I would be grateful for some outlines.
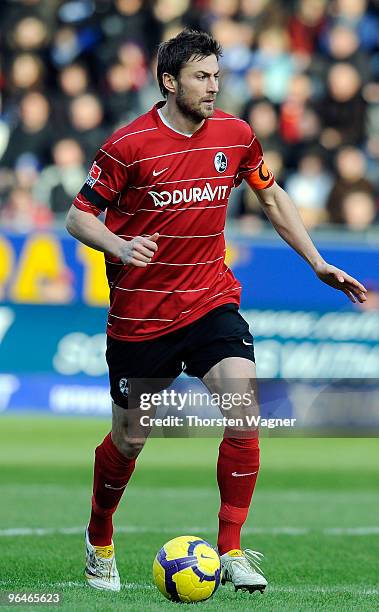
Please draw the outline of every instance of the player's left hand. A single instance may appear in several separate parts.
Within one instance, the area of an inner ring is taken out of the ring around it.
[[[315,272],[320,280],[334,288],[338,289],[345,293],[352,302],[356,303],[357,300],[361,303],[365,302],[367,298],[366,294],[367,290],[360,282],[342,270],[325,262],[315,267]]]

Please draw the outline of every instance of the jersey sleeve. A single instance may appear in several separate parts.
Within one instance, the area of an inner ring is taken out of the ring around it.
[[[96,155],[83,186],[77,195],[73,203],[79,209],[93,214],[97,216],[111,206],[117,204],[121,193],[126,188],[128,181],[127,164],[120,153],[108,140],[99,150]]]
[[[244,178],[253,189],[263,189],[272,185],[275,180],[273,173],[268,168],[263,159],[263,151],[260,143],[252,130],[251,131],[251,139],[245,155],[242,159],[235,178],[234,183],[235,186],[239,186]]]

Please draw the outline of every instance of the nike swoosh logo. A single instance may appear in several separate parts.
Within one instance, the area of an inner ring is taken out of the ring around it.
[[[126,485],[119,487],[115,487],[111,485],[107,484],[104,484],[105,488],[111,489],[114,490],[121,490],[125,488],[126,486]]]
[[[247,342],[244,338],[243,340],[242,340],[244,344],[248,346],[252,346],[254,344],[252,343]]]
[[[249,473],[242,473],[242,474],[235,472],[232,473],[232,476],[237,477],[247,476],[257,474],[257,471]]]
[[[202,557],[200,558],[209,559],[213,559],[213,557],[207,556],[203,554],[199,555]]]
[[[167,170],[168,170],[168,167],[165,168],[159,171],[153,170],[153,176],[156,177],[158,176]]]

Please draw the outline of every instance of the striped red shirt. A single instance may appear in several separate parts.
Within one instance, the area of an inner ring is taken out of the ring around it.
[[[228,198],[233,187],[239,184],[243,178],[262,165],[262,149],[250,126],[244,121],[218,110],[191,136],[182,135],[163,123],[157,110],[163,101],[150,111],[114,133],[99,150],[85,184],[74,201],[75,207],[97,215],[106,210],[105,224],[114,233],[128,240],[139,235],[148,236],[158,232],[158,250],[146,268],[126,266],[110,255],[105,255],[107,276],[110,288],[110,306],[106,333],[115,338],[132,341],[152,339],[191,323],[216,307],[226,303],[239,303],[241,287],[231,271],[224,263],[225,251],[224,231]]]

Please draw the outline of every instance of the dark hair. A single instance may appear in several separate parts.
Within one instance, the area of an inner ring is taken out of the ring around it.
[[[157,78],[161,92],[165,98],[168,93],[163,84],[163,74],[168,73],[177,79],[182,67],[194,56],[198,59],[204,58],[210,55],[215,55],[218,59],[222,54],[222,49],[219,43],[210,35],[203,31],[199,31],[186,28],[175,37],[167,41],[160,44],[158,48],[157,65]]]

